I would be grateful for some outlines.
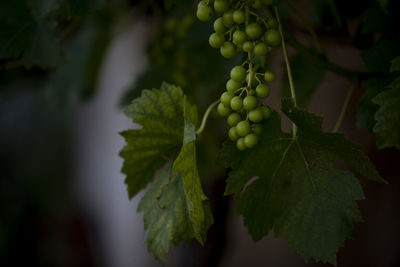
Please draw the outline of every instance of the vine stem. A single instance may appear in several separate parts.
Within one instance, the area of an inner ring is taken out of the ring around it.
[[[283,33],[282,26],[279,14],[278,8],[275,4],[274,9],[275,13],[278,22],[280,35],[281,35],[283,52],[287,70],[288,75],[289,85],[291,93],[291,96],[294,102],[295,107],[297,107],[296,94],[295,89],[292,72],[288,55],[285,38]],[[298,131],[297,127],[298,126],[293,123],[293,137],[297,137],[297,131]]]
[[[341,125],[348,107],[350,102],[350,100],[355,89],[357,84],[357,82],[354,82],[348,91],[342,107],[340,114],[334,127],[332,132],[334,133],[338,132],[339,129]]]
[[[196,132],[196,135],[198,135],[202,133],[206,125],[207,121],[208,118],[212,110],[219,104],[220,100],[218,100],[214,102],[209,106],[204,114],[201,125],[200,126]]]

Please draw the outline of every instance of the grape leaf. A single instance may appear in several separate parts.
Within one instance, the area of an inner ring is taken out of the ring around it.
[[[128,144],[121,153],[125,160],[124,167],[129,166],[129,170],[127,179],[128,189],[131,197],[151,180],[155,170],[160,169],[147,164],[154,165],[155,157],[159,157],[162,149],[156,150],[159,145],[155,146],[153,139],[156,136],[156,142],[167,143],[167,147],[173,146],[168,141],[182,147],[180,152],[173,164],[168,163],[166,169],[157,176],[153,185],[141,200],[137,212],[144,212],[144,228],[148,230],[146,240],[148,250],[152,252],[156,258],[165,261],[166,255],[171,244],[176,245],[183,240],[188,242],[195,237],[202,245],[205,240],[207,231],[213,220],[210,207],[206,197],[203,193],[197,169],[195,139],[196,141],[197,108],[187,102],[185,97],[179,88],[164,83],[160,90],[155,89],[151,91],[145,90],[140,98],[134,100],[127,110],[128,115],[144,127],[140,130],[129,130],[137,134],[135,140],[127,139]],[[170,135],[175,130],[177,137]],[[152,168],[144,170],[142,168]]]
[[[377,135],[377,147],[380,148],[391,147],[393,146],[400,149],[400,76],[388,86],[389,89],[382,92],[373,99],[373,102],[379,105],[379,109],[375,115],[376,123],[373,130]]]
[[[363,198],[363,192],[359,182],[352,172],[341,170],[335,167],[336,162],[340,160],[348,164],[354,172],[363,177],[375,181],[384,182],[368,159],[362,152],[359,146],[345,139],[342,134],[322,133],[322,118],[302,110],[295,108],[291,100],[283,100],[282,105],[282,110],[299,128],[298,137],[294,138],[290,135],[281,131],[281,123],[279,115],[274,111],[271,118],[263,122],[263,132],[259,143],[255,148],[240,153],[232,142],[226,142],[218,157],[220,163],[232,169],[227,180],[225,195],[235,194],[236,203],[235,212],[244,217],[244,224],[255,241],[259,240],[273,229],[277,236],[283,236],[287,239],[290,246],[294,249],[307,261],[312,257],[317,261],[336,263],[336,252],[344,243],[345,239],[353,234],[353,221],[361,221],[362,219],[355,201]]]

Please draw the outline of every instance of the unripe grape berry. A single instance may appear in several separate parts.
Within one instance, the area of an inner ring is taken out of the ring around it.
[[[239,137],[239,135],[237,133],[236,127],[233,127],[229,129],[228,134],[229,138],[233,141],[236,141]]]
[[[262,6],[261,2],[259,1],[261,0],[253,0],[252,2],[252,6],[256,9],[260,9]]]
[[[222,17],[220,17],[214,21],[213,27],[216,33],[218,33],[222,34],[226,32],[227,30],[225,26],[224,25]]]
[[[246,96],[243,101],[243,105],[244,109],[249,110],[250,110],[254,109],[257,105],[257,98],[253,96]]]
[[[229,80],[228,80],[226,84],[226,88],[229,92],[233,92],[235,91],[241,87],[241,82],[237,82],[231,79]]]
[[[229,7],[229,2],[226,0],[215,0],[214,3],[214,8],[217,13],[222,13],[226,11]]]
[[[231,79],[238,82],[243,82],[245,80],[246,76],[246,71],[244,67],[242,66],[236,66],[231,70],[230,75]]]
[[[254,89],[250,89],[248,92],[248,95],[253,96],[257,93],[256,92]]]
[[[196,15],[199,20],[205,22],[205,21],[209,21],[212,18],[213,12],[212,8],[206,5],[199,5],[196,12]]]
[[[275,29],[270,29],[265,32],[264,39],[267,44],[271,46],[279,46],[281,43],[281,37],[279,31]]]
[[[247,42],[243,43],[243,47],[242,45],[243,51],[248,52],[252,52],[254,47],[252,42],[250,41],[245,41]]]
[[[236,111],[240,110],[243,106],[243,102],[241,98],[242,97],[237,96],[235,96],[231,99],[230,106],[231,108]]]
[[[264,56],[268,54],[268,48],[266,44],[261,42],[262,43],[258,43],[254,48],[254,54],[258,56]]]
[[[240,121],[236,126],[236,130],[239,136],[246,136],[250,131],[250,126],[248,122],[249,121]]]
[[[266,5],[267,6],[272,5],[274,2],[274,0],[261,0],[262,4]]]
[[[255,123],[261,122],[263,119],[263,111],[259,108],[255,108],[257,109],[250,110],[248,116],[249,114],[249,120]]]
[[[248,25],[247,25],[245,29],[245,31],[247,35],[250,39],[256,39],[260,37],[262,33],[262,29],[260,25],[256,23],[252,23]]]
[[[225,105],[223,106],[230,106],[230,102],[231,100],[234,96],[235,95],[231,92],[225,92],[221,95],[220,99],[221,103]]]
[[[244,141],[246,147],[249,148],[253,148],[258,142],[258,137],[254,134],[249,134],[245,136]]]
[[[233,34],[233,42],[236,44],[242,44],[247,40],[247,36],[246,36],[245,32],[244,32],[240,30],[236,30]]]
[[[245,22],[245,13],[241,10],[235,10],[233,13],[233,21],[238,24],[241,24]]]
[[[231,112],[231,109],[223,104],[221,103],[220,103],[217,108],[217,111],[219,115],[223,117],[227,117]]]
[[[244,138],[240,138],[236,141],[236,145],[237,147],[240,151],[244,151],[246,148],[245,141],[244,143]]]
[[[209,39],[209,43],[211,47],[216,48],[220,48],[225,41],[223,34],[215,33],[214,33],[210,35]]]
[[[223,44],[220,48],[220,52],[223,57],[228,58],[232,58],[235,54],[236,50],[234,44],[230,42],[227,41],[223,43]]]
[[[265,98],[269,96],[270,91],[269,87],[265,84],[259,84],[256,88],[256,93],[259,98]]]
[[[238,122],[242,121],[241,120],[241,116],[237,113],[232,113],[228,116],[227,120],[228,126],[229,124],[232,128],[232,126],[236,126]]]
[[[257,135],[261,135],[262,133],[262,126],[259,124],[253,124],[252,127],[253,132]]]
[[[230,27],[232,26],[234,22],[233,21],[233,11],[231,10],[227,10],[229,11],[224,12],[223,17],[222,15],[223,22],[225,26]]]
[[[277,28],[278,26],[277,20],[275,18],[271,17],[269,17],[267,23],[267,25],[271,28]]]
[[[270,116],[271,115],[271,111],[269,107],[267,106],[262,106],[261,109],[263,111],[263,115],[264,119],[268,119]]]
[[[264,75],[264,78],[266,82],[272,82],[274,81],[276,77],[275,73],[274,73],[270,71],[266,71]]]

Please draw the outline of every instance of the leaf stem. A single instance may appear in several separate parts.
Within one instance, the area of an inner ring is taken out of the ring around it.
[[[213,109],[214,108],[219,104],[220,100],[218,100],[214,102],[209,106],[204,114],[202,121],[200,126],[196,132],[196,135],[198,135],[202,133],[206,125],[207,121],[208,118],[210,114]]]
[[[280,35],[281,35],[283,52],[287,70],[288,75],[289,85],[291,93],[291,96],[294,102],[294,106],[297,107],[296,94],[295,89],[292,72],[288,55],[285,38],[283,33],[282,26],[279,14],[278,8],[275,4],[274,8],[275,14],[278,22]],[[297,137],[297,127],[293,122],[293,137]]]
[[[357,82],[353,83],[348,91],[342,107],[341,112],[333,129],[333,133],[339,132],[338,131],[341,125],[348,107],[349,105],[349,103],[355,88],[356,88],[357,84]]]

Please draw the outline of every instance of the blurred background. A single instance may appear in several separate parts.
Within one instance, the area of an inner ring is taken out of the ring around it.
[[[0,266],[67,266],[142,267],[163,266],[146,250],[142,215],[135,212],[142,193],[129,201],[121,170],[122,160],[118,155],[125,142],[118,132],[136,126],[123,113],[124,107],[144,89],[159,87],[163,80],[181,86],[192,102],[198,105],[200,114],[221,94],[229,77],[229,69],[240,61],[240,56],[227,61],[208,45],[208,37],[212,32],[212,22],[202,23],[194,19],[196,1],[172,0],[130,1],[125,0],[48,0],[0,0]],[[303,0],[286,2],[280,7],[286,28],[291,33],[289,43],[296,84],[301,104],[325,118],[324,129],[331,131],[340,112],[343,101],[352,83],[342,72],[327,69],[310,59],[314,54],[342,67],[346,71],[366,72],[372,64],[380,80],[385,80],[391,59],[399,53],[398,2],[390,0],[386,11],[376,0],[356,1]],[[234,216],[232,198],[223,196],[226,175],[225,170],[215,165],[215,156],[228,131],[223,120],[214,114],[198,144],[199,169],[206,193],[210,198],[215,219],[204,248],[197,244],[183,244],[170,250],[166,266],[323,266],[314,262],[304,263],[295,251],[290,250],[285,240],[274,238],[273,233],[255,244],[244,227],[241,218]],[[358,203],[366,222],[355,224],[355,240],[346,240],[346,246],[338,252],[338,266],[400,266],[400,184],[398,167],[400,152],[394,148],[376,149],[375,136],[367,131],[369,126],[361,118],[359,103],[371,84],[360,82],[350,100],[350,106],[341,129],[347,137],[361,144],[389,186],[362,181],[367,199]],[[280,98],[288,92],[281,50],[277,48],[268,58],[266,67],[276,72],[278,79],[271,86],[272,92],[267,104],[280,111]],[[309,34],[304,19],[316,30],[322,52]],[[371,77],[363,77],[362,82],[371,82]],[[288,121],[284,120],[284,129],[290,129]]]

